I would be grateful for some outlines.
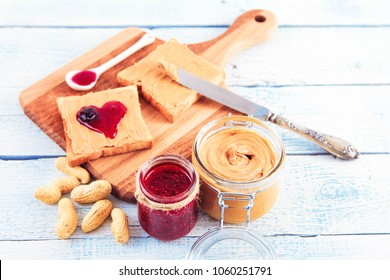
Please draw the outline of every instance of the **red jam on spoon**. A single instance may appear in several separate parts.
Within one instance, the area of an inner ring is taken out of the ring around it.
[[[83,70],[74,75],[71,79],[73,82],[81,86],[85,86],[89,85],[95,81],[97,77],[96,73],[93,71],[87,70]]]
[[[126,113],[127,109],[121,102],[117,101],[111,101],[106,103],[100,108],[92,105],[83,107],[77,112],[76,117],[77,121],[81,124],[92,130],[97,132],[102,133],[107,137],[114,139],[117,133],[117,127],[119,123]]]

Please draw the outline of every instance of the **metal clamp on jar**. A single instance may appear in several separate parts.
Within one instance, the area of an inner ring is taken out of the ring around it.
[[[201,180],[200,205],[204,211],[214,218],[220,220],[220,227],[205,234],[194,244],[188,257],[190,259],[207,258],[213,247],[218,246],[222,242],[243,242],[253,248],[247,251],[246,258],[276,259],[276,254],[266,241],[259,235],[249,228],[252,221],[267,213],[273,206],[278,196],[279,190],[279,180],[285,157],[285,150],[279,136],[257,119],[245,116],[229,116],[212,121],[203,127],[198,134],[193,145],[192,162],[199,174]],[[246,226],[225,226],[225,223],[235,224],[246,223]]]
[[[250,218],[250,211],[253,206],[253,202],[256,194],[231,193],[227,192],[219,192],[218,195],[218,202],[220,206],[220,227],[222,228],[224,224],[224,215],[225,209],[229,208],[229,206],[225,203],[225,199],[227,201],[231,201],[235,200],[248,202],[248,204],[244,206],[243,207],[243,208],[246,212],[246,226],[247,228],[250,224],[251,219]]]

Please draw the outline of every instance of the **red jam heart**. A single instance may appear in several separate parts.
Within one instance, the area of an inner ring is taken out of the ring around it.
[[[81,124],[92,130],[97,132],[102,133],[107,137],[114,139],[117,133],[117,127],[119,123],[125,114],[127,109],[121,102],[117,101],[111,101],[106,103],[100,108],[92,105],[83,107],[77,112],[76,117],[77,121]]]

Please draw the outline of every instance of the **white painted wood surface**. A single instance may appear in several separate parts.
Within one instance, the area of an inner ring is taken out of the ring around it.
[[[185,44],[204,41],[219,35],[243,11],[254,8],[270,9],[276,14],[280,24],[280,31],[271,41],[243,52],[229,62],[227,69],[227,85],[236,92],[312,128],[346,138],[358,147],[362,154],[360,159],[348,162],[337,160],[309,142],[272,125],[281,134],[288,153],[280,197],[272,211],[254,223],[253,228],[270,242],[277,252],[280,259],[390,259],[390,132],[389,128],[390,116],[390,11],[386,0],[369,1],[357,0],[340,1],[324,0],[287,2],[283,1],[124,1],[50,1],[46,0],[24,1],[2,0],[0,4],[0,129],[0,259],[184,259],[195,240],[219,223],[201,212],[197,226],[186,237],[170,242],[161,242],[149,237],[139,226],[135,206],[112,197],[114,205],[123,208],[129,216],[132,238],[125,246],[117,245],[110,234],[109,219],[96,231],[84,235],[79,226],[70,240],[57,240],[54,232],[57,210],[55,205],[47,206],[34,199],[32,194],[36,187],[47,184],[61,174],[53,167],[54,158],[65,154],[22,113],[18,101],[20,91],[84,52],[129,26],[137,26],[148,29],[163,40],[174,36]],[[77,206],[78,215],[83,216],[91,206]],[[237,246],[235,257],[242,257],[246,250]]]

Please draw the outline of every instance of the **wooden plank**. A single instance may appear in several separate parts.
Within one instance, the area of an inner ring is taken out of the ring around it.
[[[345,1],[315,0],[308,2],[304,0],[298,0],[287,4],[282,0],[221,1],[200,0],[195,3],[188,1],[184,3],[179,0],[160,2],[150,0],[138,1],[115,0],[109,1],[98,1],[86,0],[81,4],[75,0],[69,0],[60,4],[47,0],[25,1],[21,0],[13,1],[4,1],[0,1],[0,25],[7,26],[133,26],[175,26],[180,25],[203,26],[228,25],[238,15],[245,11],[252,9],[268,9],[276,13],[282,25],[314,25],[318,26],[341,25],[388,25],[390,21],[390,14],[388,9],[386,0],[374,0],[370,1],[354,0]],[[46,16],[40,16],[44,12]]]
[[[29,119],[26,116],[20,115],[15,116],[11,115],[9,116],[0,116],[0,128],[7,138],[2,140],[1,141],[0,155],[4,159],[16,159],[14,158],[26,159],[44,156],[54,156],[65,155],[65,152],[60,147]]]
[[[390,101],[389,86],[296,86],[290,87],[257,87],[251,88],[231,87],[231,89],[259,104],[263,104],[274,111],[308,127],[346,139],[352,143],[363,152],[372,153],[384,152],[388,151],[387,144],[390,135],[387,135],[386,122],[390,117],[386,104]],[[287,152],[294,154],[300,153],[309,154],[313,152],[322,152],[319,148],[313,144],[292,133],[271,124],[282,136]]]
[[[254,87],[248,88],[235,86],[230,88],[239,94],[260,104],[264,104],[275,111],[309,127],[347,139],[356,146],[362,153],[381,153],[390,152],[388,141],[390,134],[386,124],[390,122],[390,113],[387,109],[389,101],[389,86],[304,86],[282,87]],[[19,91],[15,89],[0,89],[0,128],[7,136],[7,140],[0,147],[0,155],[7,158],[64,155],[63,151],[25,116],[20,108],[17,98]],[[294,134],[270,124],[281,135],[288,154],[322,154],[324,150]]]
[[[301,260],[305,259],[314,260],[323,260],[327,259],[334,260],[390,260],[390,251],[385,249],[390,247],[390,235],[358,235],[356,236],[328,236],[304,237],[284,236],[280,238],[269,238],[267,239],[276,249],[279,259],[294,260]]]
[[[297,28],[282,29],[268,42],[244,51],[232,59],[225,68],[227,73],[226,79],[229,86],[263,86],[267,87],[291,85],[348,85],[389,84],[387,70],[390,64],[390,58],[387,51],[390,47],[390,28],[372,28]],[[0,29],[1,61],[0,74],[2,78],[0,82],[0,88],[23,88],[40,79],[101,42],[124,29],[22,29],[4,28]],[[157,28],[152,31],[157,37],[165,40],[174,37],[184,43],[192,43],[213,38],[224,32],[227,28]],[[47,38],[58,38],[55,40],[47,40]]]
[[[369,155],[355,161],[348,162],[335,159],[330,156],[288,156],[286,167],[283,174],[281,191],[275,207],[265,216],[253,223],[253,229],[263,235],[299,235],[304,236],[342,234],[390,234],[390,190],[387,185],[390,180],[389,165],[390,155]],[[34,198],[33,193],[37,187],[47,185],[53,180],[63,175],[54,168],[54,159],[42,159],[26,161],[0,161],[0,175],[2,182],[0,193],[2,200],[0,207],[0,240],[28,240],[32,238],[37,240],[56,239],[54,229],[57,218],[57,206],[44,204]],[[136,204],[120,201],[114,197],[110,197],[114,205],[123,209],[129,217],[132,236],[137,237],[147,236],[138,223]],[[217,226],[218,222],[205,214],[201,211],[197,225],[188,236],[195,237],[202,235],[206,231]],[[110,227],[109,218],[100,229],[85,235],[79,227],[71,238],[76,239],[107,238],[111,236]],[[82,217],[87,213],[92,205],[82,205],[76,204],[80,227]]]
[[[162,242],[152,238],[132,238],[126,245],[117,245],[111,237],[92,239],[53,240],[37,241],[0,241],[0,259],[28,259],[55,260],[62,259],[79,260],[83,259],[90,260],[119,260],[124,259],[151,260],[160,259],[173,260],[185,259],[196,238],[185,237],[171,242]],[[276,250],[279,260],[390,260],[390,251],[384,249],[390,247],[390,235],[363,235],[359,236],[324,236],[310,237],[288,236],[264,237]],[[227,253],[223,251],[211,253],[208,257],[218,259],[248,259],[249,250],[244,245],[239,246],[231,242],[227,242],[232,250]]]
[[[347,138],[358,146],[362,151],[371,152],[388,151],[386,130],[380,126],[388,116],[381,100],[387,100],[386,87],[363,87],[329,88],[311,87],[306,90],[300,87],[282,88],[285,92],[290,91],[295,94],[303,91],[308,94],[300,96],[295,100],[307,100],[310,96],[310,91],[316,92],[309,104],[297,102],[292,98],[287,102],[283,101],[286,97],[273,99],[273,95],[280,96],[279,86],[286,82],[290,83],[296,86],[300,84],[306,85],[314,83],[313,75],[303,76],[301,81],[297,80],[291,81],[290,77],[296,76],[295,62],[299,60],[299,46],[295,44],[297,53],[284,57],[269,53],[274,47],[270,42],[260,47],[260,51],[253,52],[254,48],[244,52],[251,54],[228,66],[228,83],[236,89],[238,84],[251,85],[265,84],[264,88],[268,93],[260,99],[256,96],[263,96],[262,87],[245,91],[251,96],[255,91],[256,99],[262,103],[271,99],[267,104],[276,111],[315,128]],[[41,77],[98,42],[101,36],[108,37],[112,34],[105,29],[94,30],[42,29],[23,29],[18,32],[10,32],[15,29],[0,29],[0,37],[1,43],[5,51],[0,53],[2,59],[1,76],[5,78],[0,81],[1,98],[16,109],[18,105],[15,97],[21,89],[19,85],[26,85]],[[2,103],[0,113],[7,116],[2,123],[3,129],[13,141],[8,142],[2,148],[1,154],[7,157],[28,155],[58,155],[62,152],[26,120],[22,118],[22,126],[12,117],[8,117],[8,113],[12,114],[20,114],[19,110],[14,113],[6,103]],[[346,72],[332,71],[332,59],[328,58],[329,63],[321,72],[326,72],[327,81],[333,84],[346,82],[368,84],[374,81],[367,78],[375,76],[385,76],[388,62],[384,59],[382,67],[375,67],[376,54],[379,50],[372,44],[372,51],[366,52],[369,56],[352,59],[346,64],[359,64],[359,59],[365,59],[364,65],[369,67],[346,69]],[[326,107],[308,106],[312,104],[323,104],[325,99],[325,91],[337,91],[337,96],[333,94],[332,101],[343,97],[343,102],[335,102],[329,107],[332,111],[330,115],[350,114],[347,110],[359,108],[351,119],[359,118],[358,122],[351,124],[347,121],[341,127],[342,122],[338,122],[338,118],[326,117],[318,122],[316,118],[323,118],[316,114],[316,110],[325,110]],[[290,133],[282,133],[289,153],[321,153],[322,150]],[[389,47],[385,41],[387,29],[376,30],[380,36],[373,36],[358,28],[354,34],[354,40],[371,41],[376,39],[376,46]],[[181,38],[191,43],[189,35],[199,38],[203,38],[201,34],[212,30],[206,29],[175,29]],[[273,58],[273,63],[269,62],[261,68],[261,72],[266,69],[266,73],[260,73],[257,65],[251,58],[258,56],[258,52],[269,52],[264,59]],[[359,110],[367,111],[364,107],[367,102],[378,109],[370,115],[360,114]],[[75,45],[75,52],[66,42],[74,38],[83,43]],[[156,32],[168,38],[172,29],[157,29]],[[355,132],[361,124],[366,132],[355,140]],[[314,112],[309,118],[301,118],[298,110]],[[349,98],[355,92],[361,90],[366,92],[364,98],[357,97]],[[357,76],[360,80],[347,81],[346,77],[356,77],[349,72],[355,73],[359,72]],[[378,89],[381,93],[378,98],[370,99],[370,93],[374,94]],[[253,74],[267,76],[258,81],[254,78]],[[49,40],[49,46],[45,38],[55,36],[61,40]],[[373,127],[364,120],[375,119]],[[349,36],[351,29],[344,29],[344,36]],[[275,82],[267,84],[267,82],[275,77],[279,80]],[[25,71],[21,71],[23,62],[27,65]],[[307,72],[316,65],[307,65]],[[302,32],[299,39],[304,40],[304,32]],[[373,70],[372,74],[368,74],[367,68]],[[211,29],[216,33],[222,29]],[[321,102],[316,102],[315,98],[321,98]],[[295,102],[295,106],[288,106],[291,102]],[[376,133],[369,133],[372,127]],[[387,78],[379,82],[387,83]],[[364,53],[363,46],[359,52]],[[325,32],[327,34],[331,37],[331,32]],[[291,110],[297,108],[297,113]],[[31,133],[25,133],[31,128]],[[27,143],[23,140],[30,138]],[[330,37],[326,41],[332,42]],[[347,52],[347,45],[343,53]],[[34,38],[29,41],[25,38]],[[314,75],[318,78],[323,75]],[[318,96],[318,92],[324,93]],[[276,38],[281,37],[280,33]],[[284,67],[275,67],[280,65]],[[55,35],[60,32],[59,36]]]
[[[0,30],[0,43],[1,47],[0,58],[2,62],[0,68],[0,73],[3,77],[0,81],[0,88],[8,87],[17,89],[20,91],[24,88],[41,79],[60,67],[79,56],[83,53],[118,33],[124,29],[44,29],[6,28]]]
[[[0,88],[0,116],[9,116],[24,115],[23,111],[20,106],[18,99],[20,89],[10,88]]]
[[[227,69],[228,77],[227,81],[228,85],[255,86],[260,85],[264,86],[281,85],[346,85],[389,84],[388,77],[385,73],[390,64],[390,56],[377,54],[386,54],[390,46],[390,29],[374,28],[367,29],[361,28],[326,28],[322,29],[314,28],[280,29],[280,31],[274,38],[266,44],[249,49],[244,53],[238,55],[230,61]]]

